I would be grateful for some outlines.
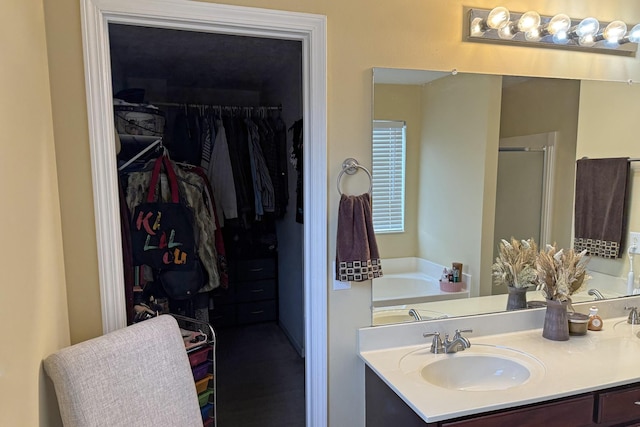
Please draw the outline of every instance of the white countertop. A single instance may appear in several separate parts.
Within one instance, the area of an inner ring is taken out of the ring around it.
[[[553,341],[543,338],[541,328],[526,328],[526,324],[542,326],[544,308],[514,313],[506,313],[468,318],[419,322],[408,325],[396,325],[362,329],[359,334],[360,358],[426,422],[434,422],[494,410],[524,405],[640,381],[640,339],[636,335],[640,330],[640,326],[626,324],[626,317],[605,317],[603,331],[590,331],[584,336],[571,336],[569,341]],[[505,390],[483,391],[461,391],[438,387],[421,379],[419,371],[432,358],[446,358],[456,355],[448,354],[436,355],[429,352],[431,338],[423,338],[421,333],[435,331],[451,333],[457,328],[474,327],[474,323],[478,324],[477,333],[465,334],[469,341],[480,348],[484,345],[503,346],[523,352],[539,361],[544,369],[523,384]],[[631,296],[637,300],[619,299],[609,302],[597,302],[601,313],[625,314],[624,305],[638,305],[640,299]],[[420,350],[425,360],[420,367],[413,372],[405,373],[399,364],[403,356]],[[504,333],[505,323],[511,324],[517,331]],[[493,329],[501,333],[489,333]]]

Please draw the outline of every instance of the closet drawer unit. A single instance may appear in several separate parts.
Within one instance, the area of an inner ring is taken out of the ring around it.
[[[276,295],[276,283],[275,279],[269,279],[267,280],[262,280],[247,282],[240,282],[236,284],[237,300],[239,302],[250,302],[263,300],[274,299]]]
[[[237,321],[237,307],[234,303],[234,305],[214,305],[214,309],[210,311],[209,315],[210,317],[210,323],[216,328],[220,328],[225,327],[232,326],[236,325]]]
[[[259,258],[261,259],[241,260],[237,262],[235,274],[235,280],[240,281],[248,281],[268,279],[276,277],[276,258]]]
[[[228,289],[216,288],[210,293],[214,303],[214,306],[227,304],[231,304],[235,303],[237,299],[236,294],[236,285],[230,285]]]
[[[238,304],[238,324],[245,324],[277,320],[276,319],[276,300],[271,300],[267,301],[263,301],[251,303],[244,303]]]

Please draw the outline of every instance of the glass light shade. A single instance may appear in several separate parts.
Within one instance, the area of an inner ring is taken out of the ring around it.
[[[598,20],[594,18],[590,17],[582,20],[577,26],[576,31],[576,35],[580,38],[584,37],[589,36],[595,37],[598,32],[600,24]]]
[[[633,43],[640,43],[640,24],[637,24],[630,30],[628,36],[628,40]]]
[[[509,23],[510,18],[510,14],[508,10],[504,7],[497,7],[491,10],[486,20],[486,23],[489,28],[496,29],[501,29]]]
[[[591,47],[596,44],[595,43],[596,41],[594,36],[588,35],[586,36],[581,37],[578,39],[578,43],[580,46],[587,47]]]
[[[562,14],[558,14],[551,19],[547,25],[547,30],[549,34],[554,35],[562,32],[566,33],[569,29],[571,25],[571,20],[568,15]]]
[[[530,11],[523,14],[519,20],[517,26],[519,31],[525,32],[525,33],[533,30],[539,27],[541,20],[540,15],[534,11]]]
[[[509,40],[514,38],[516,32],[514,26],[510,25],[506,25],[498,30],[498,36],[502,39]]]
[[[535,28],[525,33],[525,39],[528,41],[536,42],[541,40],[541,34],[539,29]]]
[[[616,20],[608,24],[603,32],[603,36],[605,40],[609,43],[618,43],[625,35],[627,31],[627,25],[622,21]]]

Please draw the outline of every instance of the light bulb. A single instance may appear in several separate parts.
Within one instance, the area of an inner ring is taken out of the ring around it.
[[[587,47],[591,47],[596,44],[595,43],[596,41],[594,36],[590,35],[586,35],[586,36],[581,37],[578,39],[578,43],[580,46]]]
[[[580,38],[587,36],[595,37],[598,32],[599,28],[599,23],[597,19],[590,17],[584,19],[577,25],[576,30],[576,35]]]
[[[471,36],[482,36],[485,32],[485,26],[483,21],[482,18],[477,17],[476,16],[471,23],[470,28],[470,32]]]
[[[608,24],[603,32],[603,36],[605,40],[609,43],[616,44],[623,38],[627,31],[627,25],[622,21],[616,20]]]
[[[571,25],[571,20],[568,15],[562,14],[558,14],[551,19],[547,25],[547,32],[552,35],[562,32],[566,33],[569,29]]]
[[[510,14],[508,10],[504,7],[497,7],[491,10],[486,20],[486,23],[489,28],[496,29],[501,29],[509,23],[510,18]]]
[[[628,36],[627,36],[629,41],[633,43],[640,43],[640,24],[636,24],[629,32]]]
[[[536,42],[541,40],[541,34],[540,29],[536,28],[525,33],[525,39],[528,41]]]
[[[514,26],[512,25],[507,25],[497,30],[498,36],[502,39],[509,40],[514,38],[516,32]]]
[[[541,19],[539,14],[534,11],[530,11],[523,14],[518,21],[517,26],[519,31],[524,32],[529,32],[539,27]]]
[[[568,35],[567,31],[559,31],[554,34],[553,35],[552,39],[554,43],[559,44],[566,44],[568,41]]]

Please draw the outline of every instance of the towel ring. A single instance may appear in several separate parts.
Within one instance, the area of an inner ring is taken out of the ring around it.
[[[349,175],[354,175],[358,169],[362,169],[368,175],[370,183],[368,194],[372,194],[372,176],[368,169],[358,163],[358,161],[352,158],[346,158],[342,164],[342,170],[339,174],[337,178],[337,188],[340,195],[343,195],[340,186],[341,181],[342,177],[345,173]]]

